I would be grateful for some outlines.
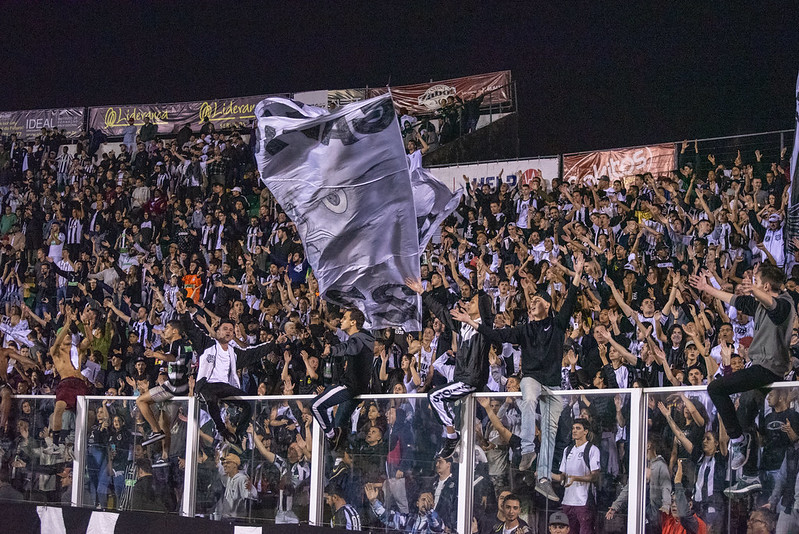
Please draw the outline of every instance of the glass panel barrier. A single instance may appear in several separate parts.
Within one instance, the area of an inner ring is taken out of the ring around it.
[[[188,400],[179,398],[154,404],[151,408],[161,427],[167,430],[165,439],[143,447],[142,443],[151,430],[137,406],[134,397],[88,397],[86,413],[86,450],[84,469],[82,503],[84,507],[113,510],[130,510],[178,513],[182,497],[185,468]]]
[[[475,394],[475,467],[473,509],[477,533],[492,533],[505,517],[504,499],[513,493],[519,500],[520,518],[535,532],[547,532],[549,517],[556,512],[564,512],[572,523],[572,531],[578,532],[577,526],[593,525],[588,532],[627,532],[627,481],[630,473],[629,454],[631,390],[587,390],[583,391],[559,391],[541,395],[537,406],[523,400],[519,393]],[[594,471],[594,482],[583,481],[582,477],[591,477]]]
[[[363,528],[378,531],[401,528],[407,517],[412,517],[419,505],[435,509],[440,520],[449,531],[457,532],[458,490],[457,462],[446,461],[434,458],[443,441],[442,428],[424,394],[408,396],[377,395],[358,400],[358,405],[346,425],[348,430],[345,441],[333,452],[325,445],[325,494],[324,525],[330,526],[333,513],[332,506],[340,506],[340,501],[331,499],[335,491],[354,509]],[[348,514],[338,512],[337,523],[347,519]]]
[[[234,444],[226,441],[213,422],[204,403],[200,403],[195,500],[195,515],[240,523],[309,523],[311,473],[312,435],[313,421],[310,410],[310,396],[292,396],[288,397],[243,397],[221,401],[221,416],[228,432],[235,433],[238,426],[240,441]],[[244,422],[249,416],[251,412],[250,424]]]
[[[799,424],[799,386],[794,383],[775,383],[768,389],[747,392],[733,396],[738,419],[749,442],[746,460],[739,469],[731,469],[730,440],[704,387],[684,388],[659,388],[647,392],[647,427],[646,454],[649,477],[644,519],[648,529],[675,523],[682,515],[704,523],[708,532],[716,534],[746,532],[752,527],[759,532],[799,532],[794,501],[799,461],[799,436],[794,430]]]
[[[74,412],[66,412],[63,418],[63,447],[53,447],[51,426],[55,400],[53,396],[15,396],[11,401],[11,407],[9,429],[0,440],[0,447],[4,467],[8,465],[8,471],[3,473],[3,482],[9,482],[11,489],[4,488],[4,498],[15,498],[27,501],[43,503],[64,503],[69,504],[71,496],[72,470],[72,457],[74,442],[75,419]]]

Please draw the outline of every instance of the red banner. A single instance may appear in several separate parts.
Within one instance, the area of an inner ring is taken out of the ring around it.
[[[595,184],[600,176],[607,175],[611,181],[649,172],[656,176],[667,174],[675,169],[675,148],[673,143],[663,144],[641,147],[582,153],[563,156],[563,179],[570,182],[581,181],[586,184]]]
[[[453,79],[390,88],[393,99],[397,108],[406,108],[411,115],[418,116],[428,115],[437,111],[450,96],[456,96],[466,102],[485,94],[481,107],[510,103],[512,98],[511,81],[511,71],[502,71],[492,73],[475,75]],[[369,88],[367,98],[373,97],[387,92],[388,88]]]

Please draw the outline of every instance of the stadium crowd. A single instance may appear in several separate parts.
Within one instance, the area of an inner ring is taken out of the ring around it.
[[[427,399],[401,396],[431,391],[454,380],[461,326],[448,311],[478,294],[489,296],[493,331],[485,366],[485,389],[498,395],[478,399],[476,467],[473,532],[623,532],[626,520],[630,406],[628,393],[554,394],[555,390],[598,390],[709,384],[751,366],[749,350],[759,326],[753,315],[713,296],[711,288],[743,296],[752,294],[752,280],[761,277],[797,300],[799,242],[788,255],[784,225],[788,183],[785,151],[771,162],[758,151],[723,162],[687,141],[680,149],[678,168],[668,176],[637,175],[626,180],[561,181],[472,186],[422,258],[423,332],[374,331],[372,365],[365,370],[369,393],[394,393],[394,398],[359,403],[325,465],[327,517],[337,527],[423,532],[456,532],[458,455],[437,455],[448,436]],[[1,497],[69,503],[72,479],[70,456],[74,435],[74,394],[56,422],[52,398],[11,399],[15,395],[51,395],[61,380],[58,330],[66,331],[65,353],[84,377],[86,393],[106,398],[90,402],[85,504],[106,508],[176,511],[180,504],[185,466],[186,403],[168,399],[209,389],[218,369],[203,370],[203,351],[234,346],[226,380],[248,395],[317,395],[350,373],[332,353],[360,327],[357,317],[322,300],[294,226],[259,181],[246,131],[180,132],[175,139],[162,139],[150,124],[105,153],[95,131],[69,150],[57,133],[46,131],[29,144],[11,137],[0,142],[0,259],[3,350],[0,354]],[[795,388],[743,393],[734,400],[749,443],[744,464],[733,469],[728,460],[731,440],[705,392],[664,393],[647,407],[647,532],[772,532],[799,529],[799,503],[794,498],[799,462],[799,418]],[[221,518],[265,518],[283,522],[308,520],[312,410],[308,400],[260,400],[213,409],[216,401],[208,392],[200,418],[196,513]],[[545,357],[562,360],[554,377],[523,353],[525,340],[507,333],[532,321],[535,313],[553,314],[562,343]],[[788,381],[796,378],[799,331],[792,325]],[[533,376],[541,403],[528,400],[525,382]]]

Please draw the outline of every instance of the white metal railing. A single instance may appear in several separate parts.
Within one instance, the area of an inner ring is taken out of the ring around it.
[[[564,397],[622,395],[629,397],[630,409],[629,426],[628,471],[627,532],[632,533],[643,532],[646,482],[645,476],[647,431],[647,409],[649,396],[683,392],[706,392],[706,386],[686,386],[682,387],[668,387],[590,390],[553,390],[552,395]],[[461,418],[461,455],[458,476],[458,532],[470,532],[472,515],[475,445],[474,419],[476,398],[497,397],[521,398],[520,392],[480,392],[460,400]],[[175,397],[171,402],[185,403],[187,408],[186,450],[183,495],[179,514],[191,517],[195,516],[195,505],[200,406],[197,397]],[[93,401],[135,401],[136,397],[80,396],[77,403],[71,505],[82,507],[85,482],[89,407]],[[311,525],[321,525],[324,509],[325,440],[318,423],[314,420],[311,439],[312,445],[309,515],[308,520]],[[290,396],[242,396],[234,399],[274,403],[289,400],[312,401],[313,395],[294,395]],[[382,394],[364,395],[358,398],[366,401],[404,398],[411,399],[424,399],[427,395],[422,393],[400,395]],[[15,400],[53,400],[55,396],[15,395]],[[799,387],[796,382],[777,382],[768,387],[779,389]]]

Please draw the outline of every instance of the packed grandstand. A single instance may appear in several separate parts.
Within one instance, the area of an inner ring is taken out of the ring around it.
[[[531,322],[534,306],[546,306],[562,320],[563,344],[547,356],[560,360],[558,373],[534,381],[545,392],[538,407],[520,396],[537,372],[523,355],[524,340],[510,335],[493,337],[487,349],[487,376],[472,419],[456,422],[472,428],[475,450],[472,533],[499,532],[518,502],[524,532],[544,531],[553,511],[564,510],[574,532],[626,532],[631,469],[631,448],[640,448],[647,461],[643,521],[659,532],[675,521],[716,532],[739,532],[753,516],[772,523],[794,512],[799,430],[796,389],[782,387],[735,396],[735,409],[751,414],[745,463],[731,466],[730,439],[713,403],[702,387],[751,367],[750,349],[761,321],[712,292],[746,295],[759,273],[782,273],[787,294],[799,301],[799,242],[788,243],[786,220],[790,183],[787,149],[771,146],[715,154],[700,141],[677,143],[658,156],[667,162],[626,172],[612,165],[563,161],[563,173],[520,171],[477,181],[466,166],[445,171],[465,175],[465,195],[421,255],[420,291],[424,301],[421,332],[390,328],[374,331],[373,360],[361,372],[368,395],[391,394],[357,402],[342,439],[330,444],[314,439],[313,397],[351,374],[331,353],[352,334],[342,323],[356,321],[348,310],[324,300],[295,225],[259,178],[252,125],[239,124],[164,132],[148,119],[110,139],[94,128],[72,140],[46,127],[30,141],[5,134],[0,140],[2,371],[0,497],[44,503],[76,503],[72,465],[83,465],[80,504],[101,510],[185,511],[184,483],[194,484],[194,513],[223,521],[311,522],[313,470],[321,470],[326,499],[325,524],[354,529],[414,532],[458,532],[458,470],[465,451],[441,456],[448,434],[427,398],[418,395],[453,382],[459,348],[449,312],[478,294],[487,296],[495,332],[509,331]],[[436,113],[418,117],[407,109],[396,110],[411,167],[420,164],[422,155],[475,130],[480,106],[450,97]],[[250,400],[226,403],[194,390],[214,377],[215,369],[203,369],[204,340],[227,329],[241,364],[230,379]],[[74,364],[90,400],[77,418],[75,397],[58,411],[54,399],[66,362]],[[188,397],[200,396],[199,435],[187,478]],[[793,322],[786,381],[794,381],[799,364],[799,329]],[[641,421],[631,414],[631,388],[674,388],[651,390]],[[632,419],[646,426],[647,445],[630,442]],[[72,464],[77,427],[85,428],[84,458]],[[572,449],[582,446],[579,461],[570,461]]]

